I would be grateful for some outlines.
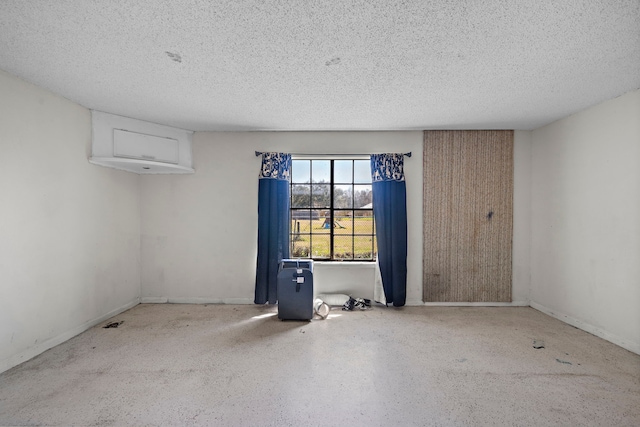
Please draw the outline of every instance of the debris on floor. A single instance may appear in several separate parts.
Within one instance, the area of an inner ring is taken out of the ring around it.
[[[371,309],[371,300],[367,299],[359,298],[355,298],[349,297],[349,300],[343,305],[342,310],[348,311],[352,311],[356,308],[362,310]]]
[[[540,340],[534,340],[533,343],[533,347],[534,349],[538,349],[545,348],[545,346],[544,341]]]
[[[125,321],[117,321],[115,322],[110,322],[106,324],[103,328],[116,328],[120,326]]]
[[[560,363],[565,364],[572,365],[572,363],[568,361],[563,360],[556,358],[556,361]]]

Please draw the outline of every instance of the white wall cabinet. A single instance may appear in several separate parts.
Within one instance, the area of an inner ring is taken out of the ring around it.
[[[192,136],[193,132],[133,119],[96,111],[92,111],[92,155],[89,160],[93,164],[114,168],[140,174],[186,174],[195,172],[192,166]]]

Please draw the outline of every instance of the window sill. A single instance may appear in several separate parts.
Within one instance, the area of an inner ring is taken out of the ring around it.
[[[376,263],[375,261],[314,261],[314,267],[319,265],[320,266],[342,266],[363,267],[367,266],[371,267],[375,267]]]

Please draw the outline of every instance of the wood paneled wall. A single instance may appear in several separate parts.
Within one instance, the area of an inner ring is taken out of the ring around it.
[[[424,173],[423,240],[424,244],[423,277],[423,300],[429,302],[511,302],[512,262],[513,168],[513,131],[424,131]]]

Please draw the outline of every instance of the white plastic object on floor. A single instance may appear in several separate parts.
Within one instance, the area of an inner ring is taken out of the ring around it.
[[[314,300],[314,309],[315,313],[319,315],[322,319],[326,319],[329,314],[330,310],[330,306],[321,299],[318,298]]]

